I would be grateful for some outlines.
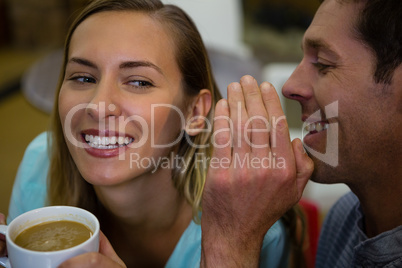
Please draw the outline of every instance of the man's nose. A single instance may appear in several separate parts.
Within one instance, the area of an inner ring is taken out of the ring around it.
[[[285,83],[282,88],[282,94],[287,98],[301,102],[305,102],[311,98],[313,94],[312,83],[312,78],[307,66],[304,60],[296,67],[296,69]]]

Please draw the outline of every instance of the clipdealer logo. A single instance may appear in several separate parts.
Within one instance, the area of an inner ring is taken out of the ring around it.
[[[250,117],[241,129],[241,113],[240,104],[238,104],[238,122],[233,122],[230,117],[224,116],[214,118],[214,121],[219,120],[228,120],[228,128],[219,130],[212,134],[212,145],[217,148],[222,148],[228,146],[233,146],[234,139],[233,132],[237,126],[239,133],[236,144],[240,147],[244,142],[252,148],[265,148],[269,146],[273,148],[277,147],[276,140],[276,125],[282,120],[286,120],[285,115],[278,118],[273,117],[270,121],[266,118],[261,116]],[[135,123],[141,131],[141,137],[133,142],[127,145],[130,148],[138,148],[144,145],[150,138],[151,148],[165,148],[173,146],[182,140],[183,135],[187,138],[190,145],[196,148],[204,148],[211,145],[207,144],[194,144],[182,131],[179,137],[167,144],[158,144],[154,135],[156,131],[155,127],[156,119],[155,110],[162,108],[168,109],[179,116],[183,128],[187,128],[185,117],[178,107],[168,104],[153,104],[150,111],[151,119],[149,123],[139,115],[133,115],[129,117],[120,116],[117,118],[111,117],[107,122],[103,120],[99,120],[99,130],[115,130],[116,124],[120,126],[120,129],[124,129],[127,124]],[[338,124],[333,122],[327,130],[326,153],[321,153],[304,144],[306,151],[320,160],[334,167],[338,166]],[[73,117],[81,110],[92,109],[97,110],[101,113],[101,117],[105,115],[107,110],[112,111],[116,108],[113,104],[107,105],[103,102],[98,104],[80,104],[71,109],[66,116],[64,123],[64,129],[67,140],[73,145],[84,149],[86,144],[83,140],[77,140],[73,134],[71,129]],[[264,132],[270,135],[270,144],[255,144],[251,141],[249,136],[251,132]],[[337,101],[325,107],[325,113],[328,119],[338,116],[338,103]],[[230,138],[226,144],[215,144],[215,136],[221,132],[228,132]],[[308,125],[319,121],[314,118],[321,118],[320,113],[320,109],[307,119],[303,125],[302,131],[305,132]],[[213,132],[212,124],[207,118],[203,117],[207,127],[199,131],[208,132]],[[274,163],[269,159],[265,159],[261,163],[261,167],[265,167],[268,163],[272,166],[277,166],[278,163],[283,164],[280,160]],[[264,127],[256,129],[250,129],[249,127],[254,120],[258,120]],[[119,160],[125,160],[126,155],[122,153],[119,156]],[[242,161],[255,163],[255,159],[247,159]],[[272,159],[278,158],[281,160],[280,156],[273,156]],[[131,159],[130,160],[138,161],[138,157]],[[163,163],[168,161],[160,161],[156,163]],[[119,149],[123,150],[123,146]],[[155,163],[150,161],[148,163]]]
[[[337,167],[339,163],[339,155],[338,132],[338,123],[331,123],[327,130],[326,149],[325,153],[321,153],[315,150],[304,143],[304,146],[307,152],[323,162],[333,167]],[[325,109],[326,118],[328,119],[338,117],[338,100],[326,106]],[[309,117],[304,123],[302,127],[302,136],[304,137],[307,133],[306,127],[311,124],[319,121],[315,120],[314,122],[314,118],[321,118],[321,112],[322,111],[318,110]]]

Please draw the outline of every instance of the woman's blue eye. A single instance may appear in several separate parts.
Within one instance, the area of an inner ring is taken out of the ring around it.
[[[94,78],[86,76],[75,76],[77,77],[72,77],[70,80],[76,81],[82,83],[96,83],[96,80]]]
[[[150,82],[145,81],[141,80],[133,80],[135,81],[130,81],[129,84],[135,87],[142,88],[147,88],[153,86]]]
[[[94,83],[96,82],[95,79],[94,79],[90,77],[82,77],[77,80],[84,83]]]

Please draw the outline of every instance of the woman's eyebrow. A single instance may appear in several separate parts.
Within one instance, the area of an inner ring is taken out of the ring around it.
[[[147,67],[152,68],[159,72],[160,74],[164,75],[161,69],[156,65],[151,62],[147,61],[129,61],[121,63],[119,67],[121,68],[120,69],[134,68],[139,67]]]
[[[74,57],[70,59],[68,63],[75,63],[86,66],[91,68],[98,69],[98,67],[92,62],[88,60],[81,58]]]
[[[125,69],[141,67],[147,67],[152,68],[159,72],[160,74],[164,75],[161,69],[156,65],[148,61],[128,61],[121,63],[119,66],[120,69]],[[77,57],[74,57],[69,60],[69,63],[75,63],[92,68],[97,69],[98,69],[97,65],[89,60]]]

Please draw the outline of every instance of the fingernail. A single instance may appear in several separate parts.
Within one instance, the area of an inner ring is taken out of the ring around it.
[[[269,92],[273,87],[270,83],[267,82],[263,82],[260,87],[261,87],[261,91],[265,92]]]
[[[228,108],[228,103],[226,99],[222,99],[221,102],[222,107],[224,108]]]
[[[230,84],[230,88],[234,91],[241,91],[241,87],[239,83],[235,82]]]
[[[307,152],[302,142],[300,142],[300,151],[305,154],[307,154]]]
[[[249,75],[246,75],[242,77],[240,81],[243,83],[250,84],[255,82],[255,78]]]

